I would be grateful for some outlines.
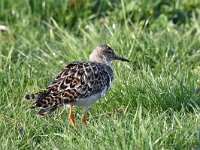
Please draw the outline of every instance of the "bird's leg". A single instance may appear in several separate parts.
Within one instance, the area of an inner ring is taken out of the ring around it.
[[[73,106],[74,105],[70,104],[70,113],[68,117],[69,117],[69,119],[74,127],[76,127],[75,120],[74,120],[72,112]]]
[[[87,126],[86,113],[85,111],[82,116],[82,122],[83,122],[85,126]]]

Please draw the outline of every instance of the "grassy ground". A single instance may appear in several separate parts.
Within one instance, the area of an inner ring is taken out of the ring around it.
[[[200,2],[196,0],[169,1],[161,0],[109,1],[105,0],[99,1],[75,2],[69,6],[65,0],[36,0],[32,1],[22,0],[0,0],[0,24],[9,27],[9,31],[0,31],[0,149],[116,149],[200,149],[200,95],[198,91],[200,83]],[[47,86],[53,75],[61,69],[62,63],[74,60],[87,60],[89,54],[94,47],[101,43],[107,43],[118,53],[130,59],[132,63],[113,62],[115,77],[111,90],[89,110],[88,116],[89,122],[89,128],[84,127],[81,123],[81,111],[77,108],[75,114],[78,126],[76,130],[67,119],[68,111],[59,110],[46,117],[39,117],[35,115],[35,111],[29,109],[30,103],[23,98],[26,93],[36,91]]]

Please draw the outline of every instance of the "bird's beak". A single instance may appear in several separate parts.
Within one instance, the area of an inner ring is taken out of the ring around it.
[[[129,60],[124,58],[120,56],[115,55],[114,58],[115,60],[119,60],[123,61],[130,62]]]

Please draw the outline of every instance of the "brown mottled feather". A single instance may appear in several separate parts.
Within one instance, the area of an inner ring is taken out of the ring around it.
[[[27,95],[26,98],[29,99],[33,97],[35,100],[31,108],[36,108],[36,107],[40,108],[39,112],[37,113],[40,115],[44,115],[48,112],[50,112],[63,105],[71,102],[78,101],[91,95],[102,91],[105,86],[109,88],[113,79],[113,75],[111,67],[108,65],[100,63],[88,62],[72,62],[67,65],[56,75],[54,79],[47,88],[46,90],[31,95]]]

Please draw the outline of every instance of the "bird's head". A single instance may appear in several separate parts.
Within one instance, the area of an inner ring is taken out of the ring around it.
[[[105,44],[101,45],[98,45],[92,52],[89,57],[89,60],[92,61],[96,62],[109,64],[110,62],[110,61],[114,60],[118,60],[130,62],[130,61],[120,56],[116,55],[112,49],[108,46]]]

